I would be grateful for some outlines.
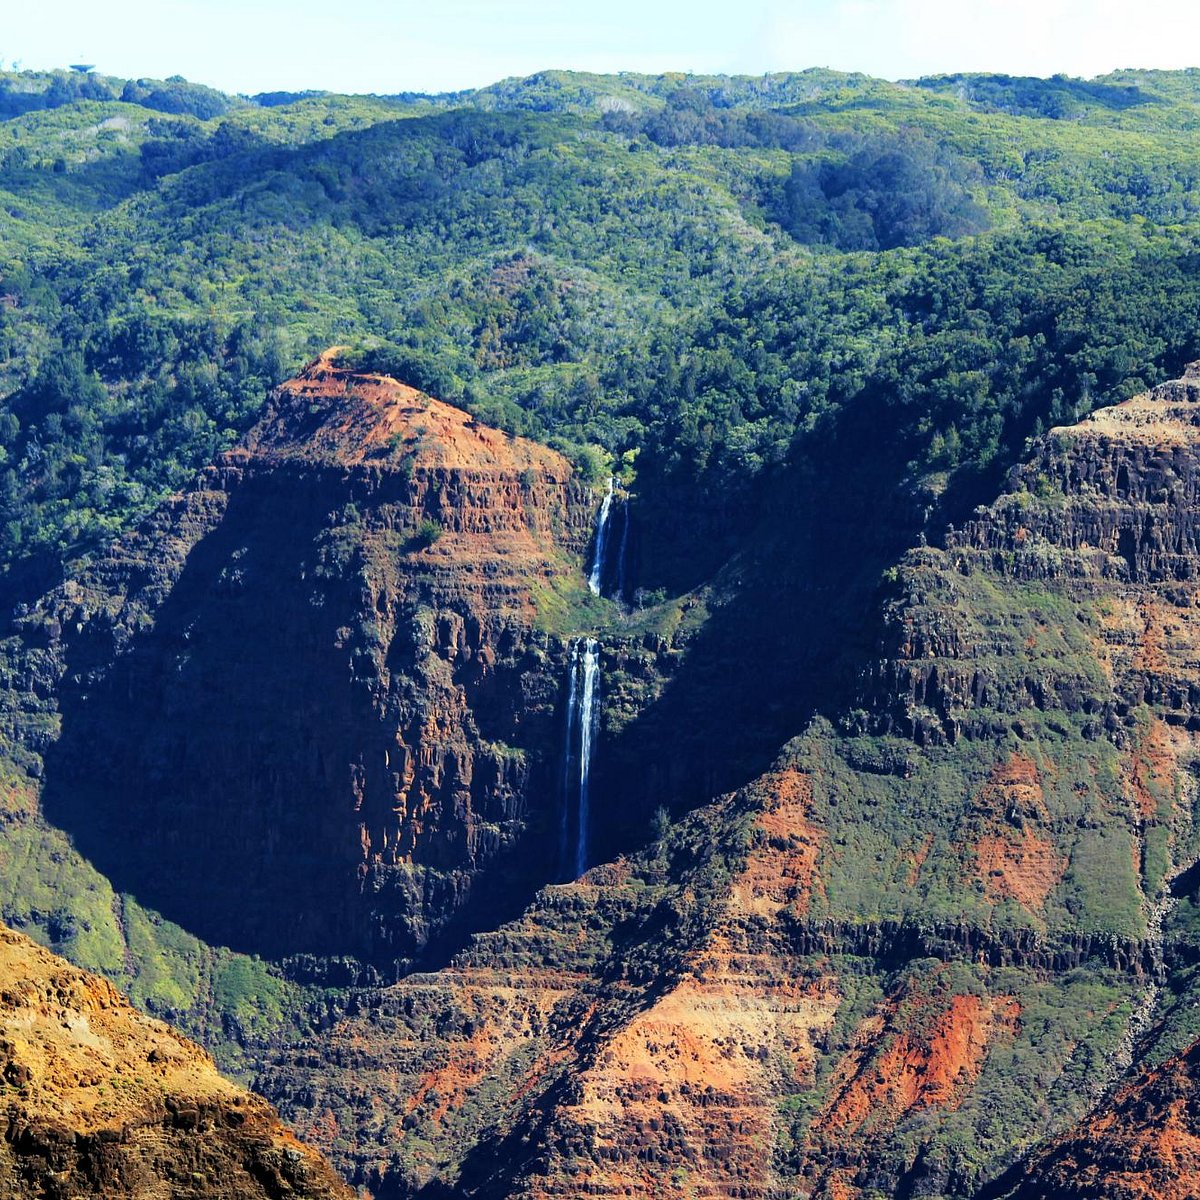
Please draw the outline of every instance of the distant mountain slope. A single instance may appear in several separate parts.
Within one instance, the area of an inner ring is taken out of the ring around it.
[[[668,470],[707,501],[739,499],[846,404],[894,385],[888,364],[915,355],[901,402],[919,411],[940,404],[962,370],[971,374],[965,413],[921,432],[944,450],[960,441],[970,465],[996,452],[993,409],[1016,395],[1032,409],[999,438],[1006,463],[1031,429],[1109,399],[1135,369],[1153,384],[1196,354],[1192,231],[1200,211],[1194,80],[1185,73],[1131,73],[1091,83],[976,76],[901,84],[820,70],[735,79],[681,75],[601,77],[550,71],[459,96],[387,98],[304,95],[256,104],[175,80],[139,83],[67,75],[0,75],[18,114],[0,124],[0,566],[1,601],[30,600],[57,579],[64,562],[109,540],[252,426],[270,390],[333,341],[386,348],[393,373],[512,431],[556,441],[568,453],[638,454],[648,483]],[[1055,281],[1036,261],[1030,231],[1045,225],[1064,241],[1065,279],[1043,297],[1049,319],[1025,330],[1003,299]],[[954,304],[982,257],[991,263],[964,323]],[[1137,284],[1160,269],[1175,277],[1147,291],[1167,301],[1158,312]],[[1069,120],[1043,115],[1045,96],[1069,99]],[[1044,355],[1065,369],[1053,381],[1037,379]],[[1084,276],[1100,267],[1116,282],[1100,292]],[[786,329],[791,352],[778,364],[774,332]]]

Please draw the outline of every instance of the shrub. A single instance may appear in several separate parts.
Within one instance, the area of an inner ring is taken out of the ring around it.
[[[431,518],[424,518],[420,522],[414,535],[412,541],[416,548],[425,550],[437,542],[443,533],[443,527],[439,522]]]

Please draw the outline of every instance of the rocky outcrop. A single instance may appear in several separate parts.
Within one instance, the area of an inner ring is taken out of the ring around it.
[[[1200,489],[1195,450],[1200,438],[1200,364],[1192,364],[1183,377],[1118,405],[1100,410],[1075,426],[1053,429],[1037,457],[1014,472],[1012,495],[1027,493],[1038,500],[1061,495],[1063,503],[1035,506],[1036,520],[1022,520],[1022,505],[1003,504],[1000,510],[993,508],[947,540],[950,549],[966,547],[998,553],[997,564],[1022,577],[1046,577],[1057,570],[1079,570],[1084,563],[1056,563],[1049,557],[1037,567],[1036,540],[1092,560],[1092,569],[1136,583],[1157,584],[1195,579],[1200,555],[1200,518],[1196,515]]]
[[[1200,1187],[1200,1041],[1153,1069],[1144,1070],[1076,1128],[1053,1141],[980,1196],[980,1200],[1190,1200]]]
[[[948,531],[944,549],[913,552],[898,568],[870,704],[887,712],[881,724],[927,744],[963,736],[991,736],[999,722],[1011,726],[1022,709],[1087,714],[1093,735],[1111,735],[1128,722],[1130,710],[1144,703],[1160,707],[1171,726],[1200,729],[1200,686],[1191,667],[1200,645],[1194,600],[1200,592],[1200,368],[1192,364],[1184,378],[1091,416],[1077,425],[1051,431],[1032,461],[1014,470],[1006,493],[960,528]],[[1028,620],[1011,606],[1016,602],[1030,609]],[[1025,605],[1030,596],[1050,603]]]
[[[221,1078],[208,1055],[160,1023],[135,1012],[108,983],[74,968],[17,933],[0,927],[0,1194],[11,1200],[54,1200],[87,1196],[115,1200],[165,1196],[211,1200],[349,1200],[352,1194],[318,1155],[285,1130],[268,1103]]]
[[[471,906],[500,896],[514,910],[544,880],[541,851],[556,827],[554,772],[562,646],[543,631],[547,618],[583,590],[580,560],[590,533],[594,501],[555,452],[480,425],[468,415],[386,378],[343,370],[327,355],[280,390],[263,421],[190,489],[20,620],[19,690],[40,698],[55,720],[34,711],[24,737],[43,751],[45,811],[117,885],[209,941],[265,955],[350,955],[383,967],[419,956],[438,936],[451,937]]]

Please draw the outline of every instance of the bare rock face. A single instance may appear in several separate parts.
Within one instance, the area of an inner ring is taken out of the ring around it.
[[[353,1140],[361,1149],[354,1178],[378,1197],[429,1195],[548,1197],[655,1195],[685,1178],[690,1196],[761,1198],[777,1195],[786,1175],[777,1152],[779,1097],[797,1086],[812,1088],[820,1051],[842,997],[835,970],[788,948],[787,921],[806,908],[814,846],[793,833],[809,799],[804,778],[786,771],[696,813],[649,858],[596,867],[577,883],[546,888],[520,920],[474,939],[449,967],[368,995],[326,1034],[325,1067],[310,1068],[320,1050],[315,1040],[271,1059],[258,1081],[288,1107],[302,1136],[332,1147]]]
[[[1200,685],[1193,667],[1200,637],[1196,600],[1200,597],[1200,368],[1195,363],[1184,377],[1117,406],[1100,410],[1075,426],[1052,430],[1032,461],[1014,470],[1005,494],[947,537],[944,549],[912,552],[900,566],[896,601],[890,604],[871,707],[888,710],[880,727],[914,736],[926,744],[995,733],[995,714],[1006,713],[1009,726],[1021,710],[1077,712],[1089,707],[1095,730],[1112,735],[1140,704],[1161,706],[1166,724],[1190,732],[1200,727]],[[1023,634],[1030,646],[1013,642],[1019,623],[1003,606],[1050,594],[1060,598]],[[989,610],[981,601],[986,589],[998,600]]]
[[[340,370],[327,355],[281,389],[261,424],[199,481],[20,621],[32,691],[56,711],[57,735],[44,738],[44,810],[115,883],[207,940],[275,957],[298,954],[350,956],[384,965],[414,957],[464,917],[480,881],[496,877],[495,892],[519,899],[545,880],[551,856],[528,848],[552,844],[555,814],[530,808],[530,783],[551,772],[559,736],[554,716],[561,676],[552,640],[538,630],[539,612],[583,587],[579,563],[591,530],[593,501],[555,452],[479,425],[469,415],[386,378]]]
[[[989,509],[986,520],[971,522],[949,545],[1018,553],[1039,537],[1065,552],[1080,554],[1096,571],[1135,583],[1164,583],[1194,579],[1200,558],[1200,525],[1195,514],[1200,485],[1196,459],[1200,436],[1200,367],[1194,363],[1182,379],[1160,385],[1151,392],[1094,413],[1077,425],[1052,430],[1037,458],[1016,472],[1008,501]],[[1046,498],[1057,493],[1063,497],[1059,505],[1030,506],[1028,499]],[[1036,562],[1022,562],[1023,573],[1036,573]],[[1033,514],[1035,520],[1022,520],[1021,506]],[[1054,563],[1046,563],[1042,570],[1053,571]]]
[[[74,968],[21,935],[0,926],[0,1194],[11,1200],[55,1200],[79,1197],[197,1200],[301,1200],[350,1200],[352,1192],[317,1154],[284,1129],[270,1105],[221,1078],[208,1055],[161,1024],[134,1011],[108,983]]]
[[[375,1200],[668,1195],[749,1200],[975,1196],[1047,1137],[1078,1126],[1155,1036],[1163,1057],[1192,1039],[1200,872],[1200,544],[1197,539],[1200,373],[1048,437],[998,498],[940,544],[896,552],[907,516],[863,550],[846,531],[885,524],[877,503],[798,510],[781,495],[775,523],[807,517],[730,570],[721,604],[693,613],[694,641],[604,647],[609,703],[631,719],[597,773],[597,827],[621,815],[603,804],[623,784],[675,806],[650,843],[569,883],[546,886],[556,830],[535,799],[554,795],[563,650],[538,629],[547,605],[570,602],[594,506],[558,459],[378,377],[349,375],[326,358],[282,390],[272,413],[192,491],[24,619],[21,695],[60,695],[57,731],[30,700],[26,739],[44,728],[45,809],[138,898],[289,961],[291,979],[318,979],[301,1020],[242,1047],[261,1066],[254,1085]],[[458,952],[390,984],[337,954],[390,963],[473,927]],[[711,801],[723,755],[747,764],[747,727],[783,750]],[[1131,1121],[1184,1129],[1188,1113],[1151,1089]],[[633,697],[666,663],[673,672],[645,721]]]

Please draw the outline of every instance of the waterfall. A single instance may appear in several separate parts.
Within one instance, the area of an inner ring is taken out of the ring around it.
[[[581,876],[587,868],[588,852],[590,766],[594,736],[597,730],[599,713],[596,698],[599,675],[599,645],[595,639],[587,638],[584,645],[582,672],[583,692],[579,715],[579,784],[578,825],[575,860],[575,876]]]
[[[614,491],[614,478],[609,476],[607,491],[599,511],[591,566],[589,572],[588,585],[594,595],[600,596],[609,530],[610,517]]]
[[[589,799],[591,758],[599,721],[598,689],[599,679],[599,644],[595,638],[577,639],[572,645],[568,667],[567,700],[561,780],[561,803],[559,829],[560,878],[573,880],[583,874],[588,864]],[[573,847],[571,843],[572,826],[575,834]]]

